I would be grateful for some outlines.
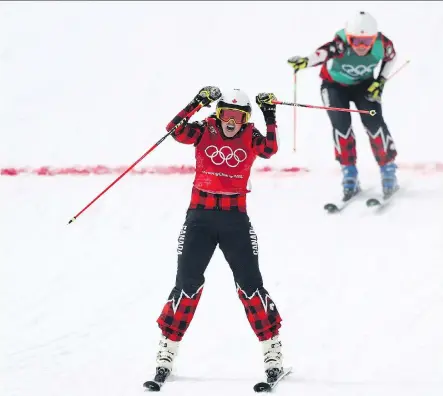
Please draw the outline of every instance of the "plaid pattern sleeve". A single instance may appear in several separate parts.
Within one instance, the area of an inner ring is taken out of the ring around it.
[[[233,211],[246,212],[246,195],[244,194],[227,195],[219,194],[214,194],[202,191],[194,187],[193,186],[189,209],[201,209],[212,210]]]
[[[393,42],[383,34],[380,34],[383,45],[384,51],[384,56],[382,60],[380,69],[379,76],[387,79],[390,74],[392,73],[394,64],[395,64],[397,59],[396,52]]]
[[[308,56],[308,67],[314,67],[324,63],[331,59],[344,57],[346,44],[337,34],[334,39],[322,45],[316,49],[313,53]]]
[[[383,62],[387,62],[391,61],[396,57],[396,53],[393,42],[388,38],[385,35],[381,34],[382,44],[383,42],[384,53]]]
[[[278,151],[278,145],[276,133],[277,133],[277,126],[275,121],[266,124],[267,131],[266,138],[255,127],[253,131],[252,142],[252,146],[255,152],[259,157],[263,158],[268,159]]]
[[[172,119],[167,125],[166,130],[169,131],[174,127],[179,126],[178,127],[171,136],[177,141],[184,144],[192,144],[196,145],[200,140],[203,134],[206,127],[206,123],[201,121],[194,122],[188,123],[185,119],[187,115],[190,111],[194,110],[197,104],[191,102]]]

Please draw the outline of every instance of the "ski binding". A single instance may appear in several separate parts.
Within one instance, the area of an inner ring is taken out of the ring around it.
[[[292,372],[292,367],[284,368],[279,374],[274,371],[279,369],[271,369],[267,371],[267,377],[268,377],[266,382],[264,381],[256,383],[253,388],[255,392],[259,393],[272,391],[277,385],[280,381]]]

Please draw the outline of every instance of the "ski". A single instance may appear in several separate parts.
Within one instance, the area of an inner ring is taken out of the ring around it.
[[[292,372],[292,367],[287,367],[289,368],[284,368],[282,372],[276,379],[276,380],[270,382],[264,381],[256,383],[253,388],[256,393],[269,392],[271,392],[277,385],[280,381]]]
[[[146,381],[143,385],[146,391],[159,392],[162,388],[168,378],[170,373],[169,370],[162,368],[157,368],[157,372],[154,379]],[[277,376],[275,380],[267,382],[268,381],[264,381],[256,383],[253,388],[255,392],[259,393],[264,392],[269,392],[273,390],[277,385],[280,381],[292,372],[292,366],[287,368],[283,368],[282,372]],[[159,370],[167,370],[167,372],[159,372]]]
[[[162,386],[163,386],[164,382],[159,382],[155,381],[151,380],[153,381],[146,381],[143,385],[143,387],[147,390],[151,391],[156,392],[160,391]]]
[[[327,203],[324,205],[324,209],[330,214],[342,212],[344,209],[354,202],[363,194],[363,193],[362,189],[356,193],[350,196],[344,196],[340,201]]]
[[[382,210],[389,205],[393,198],[395,194],[399,191],[399,187],[397,187],[394,191],[388,194],[385,194],[379,197],[373,197],[369,198],[366,202],[366,206],[369,208],[373,209],[374,211],[378,212]]]
[[[170,370],[166,368],[162,367],[157,367],[156,370],[156,374],[153,380],[146,381],[143,385],[143,386],[146,390],[156,392],[160,391],[170,374]]]

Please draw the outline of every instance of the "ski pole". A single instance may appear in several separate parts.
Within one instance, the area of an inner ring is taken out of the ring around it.
[[[71,224],[95,202],[109,190],[113,186],[121,179],[158,146],[170,135],[176,131],[178,127],[182,125],[184,122],[188,121],[191,116],[203,107],[203,103],[199,103],[199,105],[195,109],[188,113],[186,117],[185,117],[166,134],[147,151],[118,177],[89,203],[70,220],[69,220],[68,224]]]
[[[405,61],[396,71],[395,71],[386,79],[389,80],[390,80],[405,67],[410,63],[410,60]]]
[[[296,110],[297,108],[295,105],[293,108],[293,150],[294,154],[296,151],[296,147],[297,129],[297,114]],[[297,82],[296,73],[294,70],[293,81],[293,98],[294,102],[297,102]]]
[[[369,111],[365,110],[358,110],[343,108],[330,107],[301,104],[291,102],[287,102],[277,101],[272,101],[273,104],[284,105],[299,107],[318,109],[323,109],[331,111],[354,112],[364,114],[368,114],[375,117],[376,111],[374,110]],[[410,60],[407,60],[395,71],[386,79],[390,80],[398,73],[410,63]]]
[[[284,105],[300,107],[316,109],[322,109],[332,111],[353,112],[364,114],[368,114],[372,116],[376,114],[376,110],[359,110],[344,108],[331,107],[321,106],[309,105],[290,102],[286,102],[274,100],[273,99],[272,103],[278,105]]]

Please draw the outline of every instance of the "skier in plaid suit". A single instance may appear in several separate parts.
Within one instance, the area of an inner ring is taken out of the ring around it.
[[[382,110],[382,95],[385,85],[397,59],[397,55],[392,41],[379,31],[377,22],[373,16],[361,10],[347,22],[346,27],[336,32],[333,39],[320,47],[308,57],[295,56],[287,60],[296,73],[304,69],[321,65],[320,75],[321,79],[321,97],[325,106],[349,108],[352,101],[359,110],[377,111],[375,115],[361,114],[361,121],[368,135],[373,155],[380,171],[383,193],[387,198],[399,189],[396,173],[397,167],[396,163],[397,151],[393,138],[384,118]],[[341,166],[343,176],[342,180],[344,201],[350,199],[361,191],[357,163],[357,147],[350,112],[327,111],[332,126],[335,158]],[[380,65],[377,78],[373,71]]]
[[[275,304],[264,287],[259,265],[257,237],[247,214],[246,195],[250,192],[249,179],[252,165],[257,157],[268,159],[278,151],[276,116],[276,107],[272,102],[276,97],[270,93],[259,94],[255,100],[263,113],[267,129],[265,137],[249,122],[252,110],[250,100],[245,93],[237,89],[222,94],[217,87],[204,87],[199,93],[167,126],[167,131],[183,122],[173,134],[174,139],[181,143],[195,146],[196,172],[191,194],[191,201],[178,240],[178,264],[175,284],[157,321],[162,333],[157,356],[155,382],[164,382],[172,370],[179,345],[193,318],[204,288],[204,273],[217,246],[221,249],[232,271],[238,296],[245,309],[247,319],[262,347],[265,372],[270,383],[283,373],[281,345],[278,335],[282,320]],[[182,122],[188,114],[202,103],[208,107],[218,99],[215,113],[202,121]]]

